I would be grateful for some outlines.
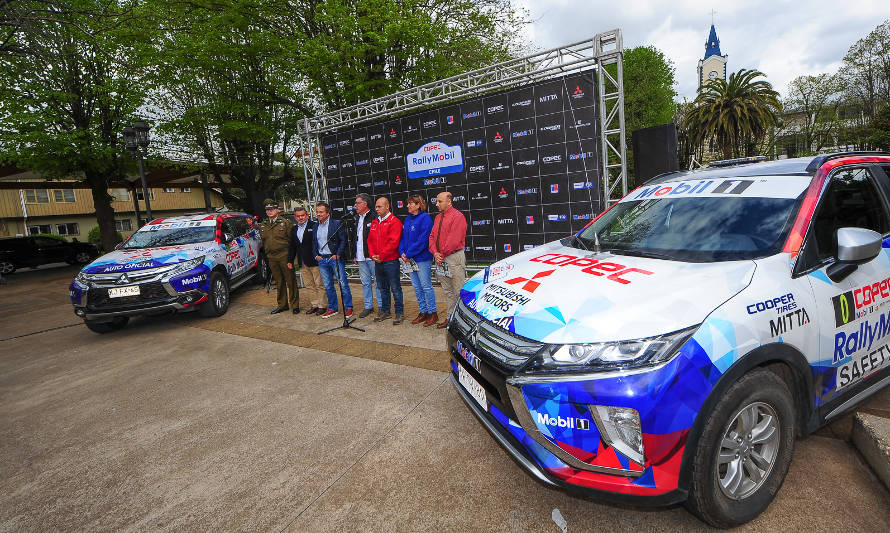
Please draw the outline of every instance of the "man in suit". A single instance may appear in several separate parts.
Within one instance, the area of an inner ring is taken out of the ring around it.
[[[313,243],[316,233],[317,224],[309,218],[308,212],[302,207],[296,207],[294,214],[296,224],[292,231],[290,241],[287,267],[293,271],[294,265],[294,259],[296,258],[302,277],[305,289],[309,291],[311,308],[306,315],[321,314],[327,310],[326,297],[319,268],[313,252]],[[294,314],[299,311],[295,307]]]
[[[368,252],[368,238],[370,227],[374,217],[370,209],[371,197],[365,193],[358,193],[355,202],[355,216],[356,222],[352,230],[351,241],[355,247],[353,259],[359,270],[361,283],[363,288],[364,310],[359,314],[359,318],[364,318],[373,313],[374,307],[373,303],[375,279],[375,263]],[[378,283],[376,294],[379,307],[381,297]]]
[[[330,206],[325,202],[319,202],[316,207],[317,223],[315,237],[313,241],[313,254],[319,266],[322,280],[326,290],[328,301],[328,310],[320,316],[325,320],[338,313],[338,301],[337,292],[334,286],[335,280],[340,283],[343,295],[344,312],[347,317],[353,315],[353,306],[352,297],[347,280],[345,265],[342,258],[345,250],[347,237],[345,225],[330,217]]]

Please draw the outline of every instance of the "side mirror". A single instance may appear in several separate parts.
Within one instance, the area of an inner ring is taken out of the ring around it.
[[[836,262],[829,267],[826,272],[830,279],[835,282],[841,281],[857,269],[858,265],[866,263],[877,257],[882,248],[882,235],[874,231],[855,227],[846,227],[836,230],[837,244]]]
[[[229,242],[233,240],[235,238],[233,234],[227,232],[223,234],[223,238],[224,242]]]

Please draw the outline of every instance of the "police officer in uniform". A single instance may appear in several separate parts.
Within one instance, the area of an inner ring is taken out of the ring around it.
[[[299,313],[299,294],[296,285],[294,272],[287,268],[290,237],[293,226],[292,222],[281,216],[278,203],[271,199],[265,199],[264,205],[267,218],[260,225],[260,233],[270,268],[277,285],[277,301],[278,307],[270,313],[275,314],[287,310],[290,304],[294,314]]]

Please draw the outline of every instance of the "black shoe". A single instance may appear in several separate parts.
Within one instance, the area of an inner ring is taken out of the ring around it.
[[[274,310],[269,314],[276,314],[284,311],[288,309],[286,308],[278,308]]]
[[[380,321],[386,320],[392,317],[391,313],[387,311],[388,312],[379,311],[378,316],[373,319],[374,322],[382,322]]]
[[[298,308],[293,308],[292,311],[293,314],[299,314],[301,310]]]

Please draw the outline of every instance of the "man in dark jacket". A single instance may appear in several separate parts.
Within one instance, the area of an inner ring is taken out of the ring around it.
[[[297,207],[294,213],[296,224],[291,232],[287,268],[293,269],[296,258],[305,289],[309,291],[311,308],[307,313],[308,315],[325,313],[327,307],[326,298],[319,268],[313,250],[313,243],[316,233],[317,223],[311,220],[305,208]]]
[[[373,312],[374,307],[373,302],[375,279],[375,263],[371,258],[368,249],[368,237],[371,224],[374,219],[374,215],[370,209],[371,197],[366,193],[358,193],[355,202],[355,222],[351,227],[351,243],[354,248],[352,252],[353,260],[359,269],[360,278],[363,289],[364,310],[359,314],[359,318],[365,318]],[[379,307],[381,297],[378,283],[376,294]]]
[[[328,310],[321,315],[324,320],[338,313],[338,301],[337,292],[334,286],[335,279],[341,284],[345,308],[344,312],[347,317],[353,315],[353,306],[352,297],[347,280],[345,265],[342,258],[346,247],[347,236],[345,225],[330,217],[330,205],[324,202],[319,202],[316,207],[317,222],[315,237],[313,241],[313,253],[320,269],[322,281],[325,287],[328,299]]]

